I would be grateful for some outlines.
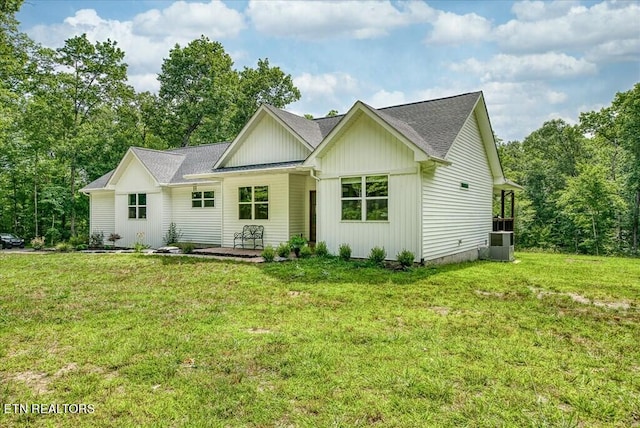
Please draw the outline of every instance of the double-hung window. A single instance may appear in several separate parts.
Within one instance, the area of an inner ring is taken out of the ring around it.
[[[141,193],[139,194],[128,194],[128,219],[147,219],[147,197],[146,193]]]
[[[248,186],[244,187],[239,187],[238,191],[239,211],[239,219],[244,219],[267,220],[269,217],[269,197],[268,186]]]
[[[341,179],[341,192],[342,220],[361,221],[388,221],[388,176],[384,175],[374,175],[376,176],[352,177],[346,177]]]
[[[215,196],[214,191],[196,191],[192,193],[192,208],[213,207],[215,206]]]

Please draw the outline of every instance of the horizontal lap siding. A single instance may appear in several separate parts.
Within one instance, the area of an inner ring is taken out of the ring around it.
[[[310,151],[287,130],[270,116],[265,115],[256,126],[244,139],[238,149],[224,165],[228,167],[246,165],[251,165],[299,160],[303,160],[309,155]]]
[[[317,184],[318,188],[318,241],[325,240],[331,252],[336,253],[340,244],[346,243],[351,246],[353,257],[367,257],[373,246],[385,247],[388,259],[394,259],[399,250],[408,249],[419,257],[420,229],[419,204],[420,179],[417,170],[417,165],[413,158],[413,152],[404,144],[367,116],[361,115],[351,126],[333,145],[322,158],[321,181]],[[385,222],[349,222],[341,220],[341,176],[357,176],[377,174],[383,175],[391,173],[389,177],[389,220]],[[415,169],[415,173],[393,173],[402,170],[409,171]]]
[[[234,233],[242,231],[244,225],[264,225],[264,245],[270,244],[275,246],[282,242],[288,241],[289,237],[289,182],[287,174],[264,174],[239,177],[233,177],[225,178],[223,184],[223,213],[224,217],[223,246],[232,248]],[[244,186],[269,186],[269,220],[239,220],[238,188]]]
[[[447,156],[448,160],[452,162],[451,166],[437,168],[423,172],[422,198],[423,208],[423,256],[426,261],[475,249],[487,243],[488,234],[491,230],[492,200],[492,177],[475,116],[473,114],[466,123]],[[460,188],[462,181],[469,184],[469,189]]]
[[[222,195],[221,184],[208,186],[197,186],[197,192],[214,191],[215,203],[215,207],[204,207],[192,208],[192,193],[193,189],[191,186],[171,189],[171,200],[172,220],[176,225],[177,229],[182,233],[181,242],[192,242],[202,244],[221,245],[222,239],[222,208],[223,200]]]
[[[114,233],[115,227],[115,209],[114,192],[93,192],[90,197],[90,225],[91,233],[103,233],[105,238],[105,243],[108,243],[107,239],[111,233]]]

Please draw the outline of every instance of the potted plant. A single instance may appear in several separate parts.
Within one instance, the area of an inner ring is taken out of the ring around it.
[[[292,250],[296,256],[296,258],[299,258],[300,254],[300,249],[306,245],[307,244],[307,240],[301,235],[295,235],[290,238],[289,245]]]

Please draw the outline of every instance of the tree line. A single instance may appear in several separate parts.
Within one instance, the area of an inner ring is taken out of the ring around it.
[[[0,7],[0,231],[12,231],[26,238],[44,236],[50,242],[88,235],[89,201],[78,190],[115,167],[130,146],[162,149],[226,141],[234,138],[262,102],[283,108],[301,97],[290,76],[264,59],[259,59],[255,68],[235,69],[231,58],[220,43],[201,37],[184,46],[176,45],[168,52],[158,76],[160,88],[157,94],[136,91],[127,82],[125,54],[113,40],[92,43],[83,35],[68,39],[62,48],[54,50],[41,46],[19,31],[15,15],[24,0],[3,0]],[[499,153],[506,175],[525,187],[516,197],[516,237],[518,247],[596,254],[638,254],[640,203],[640,83],[630,90],[616,94],[609,107],[581,114],[579,124],[571,125],[561,120],[548,121],[522,141],[499,142]]]
[[[79,193],[79,189],[114,168],[130,146],[163,149],[232,140],[262,102],[281,108],[300,99],[300,93],[289,74],[261,59],[254,68],[248,67],[238,70],[222,45],[203,36],[185,46],[175,45],[164,60],[158,77],[160,88],[158,93],[137,92],[128,84],[125,54],[114,40],[91,43],[85,34],[66,40],[63,47],[53,50],[41,46],[19,31],[15,16],[23,0],[6,0],[0,3],[0,175],[0,231],[10,231],[26,237],[45,236],[50,242],[88,235],[89,199]]]
[[[518,247],[533,248],[600,255],[605,254],[638,254],[640,205],[640,82],[630,90],[616,94],[610,105],[600,110],[582,113],[577,124],[571,125],[559,119],[546,122],[522,141],[512,141],[499,145],[500,157],[507,176],[525,187],[517,194],[515,230]]]

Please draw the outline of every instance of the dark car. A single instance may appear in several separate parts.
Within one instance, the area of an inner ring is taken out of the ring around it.
[[[24,248],[24,239],[18,237],[12,234],[8,233],[0,233],[0,240],[2,249],[16,247]]]

